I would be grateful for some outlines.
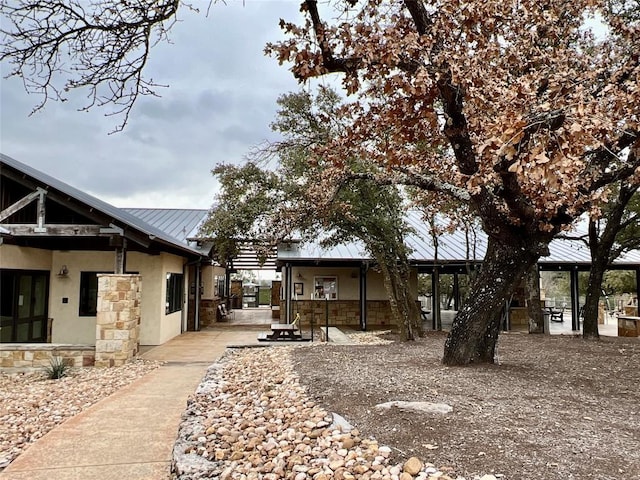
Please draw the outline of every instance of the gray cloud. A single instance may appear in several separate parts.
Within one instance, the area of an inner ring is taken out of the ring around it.
[[[158,90],[162,98],[144,97],[135,106],[124,133],[107,135],[118,124],[119,118],[105,116],[106,110],[78,112],[85,99],[82,95],[72,95],[67,103],[50,103],[42,112],[27,116],[38,100],[26,94],[19,79],[2,80],[0,92],[0,139],[2,152],[118,206],[207,208],[212,202],[216,185],[209,172],[217,162],[240,162],[251,147],[274,135],[267,127],[275,115],[277,95],[299,88],[289,71],[261,53],[266,41],[279,39],[278,18],[297,19],[299,14],[297,1],[248,1],[214,5],[209,18],[184,10],[171,33],[171,43],[158,45],[152,54],[146,74],[156,82],[171,85]]]

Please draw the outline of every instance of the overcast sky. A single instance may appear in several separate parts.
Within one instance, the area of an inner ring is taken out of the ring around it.
[[[262,54],[266,42],[283,38],[277,23],[279,19],[298,20],[300,16],[298,0],[247,0],[244,6],[242,1],[228,0],[226,6],[220,2],[212,7],[209,18],[182,10],[179,16],[182,21],[169,33],[173,44],[161,44],[154,49],[145,76],[170,87],[160,90],[161,98],[145,97],[139,99],[123,132],[110,135],[120,118],[105,117],[106,110],[97,109],[87,113],[76,111],[79,102],[49,103],[43,111],[27,116],[39,99],[35,96],[26,94],[19,79],[1,79],[0,100],[0,152],[119,207],[209,208],[217,187],[210,171],[219,162],[240,162],[251,147],[275,136],[268,127],[276,111],[276,99],[279,95],[300,88],[287,67]],[[194,0],[206,10],[207,1]]]

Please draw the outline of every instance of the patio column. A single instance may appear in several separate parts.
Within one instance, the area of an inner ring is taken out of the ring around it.
[[[442,324],[440,306],[440,298],[439,273],[438,266],[434,266],[432,273],[432,316],[433,329],[438,331],[442,330]]]
[[[285,266],[285,271],[284,278],[285,284],[284,288],[285,302],[285,310],[284,323],[283,320],[281,317],[280,323],[290,324],[292,317],[292,304],[291,300],[292,292],[292,271],[291,264],[288,262]]]
[[[459,276],[458,272],[454,272],[453,277],[453,285],[454,307],[454,311],[458,311],[460,307],[460,297],[459,280]]]
[[[578,268],[575,265],[570,272],[570,285],[571,299],[572,321],[572,330],[577,332],[580,328],[579,311],[580,310],[579,293]]]
[[[138,354],[139,346],[140,300],[142,276],[136,275],[98,274],[98,298],[97,303],[96,326],[95,367],[104,367],[119,366],[128,362]]]
[[[360,275],[359,279],[360,293],[360,327],[362,331],[366,331],[367,325],[367,265],[363,262],[360,266]]]

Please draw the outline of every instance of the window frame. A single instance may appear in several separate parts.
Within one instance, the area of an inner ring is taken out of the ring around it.
[[[165,311],[165,315],[169,315],[183,310],[184,284],[184,274],[182,273],[167,272],[166,275]]]

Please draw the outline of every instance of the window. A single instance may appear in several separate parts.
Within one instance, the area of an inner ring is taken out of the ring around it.
[[[223,276],[217,277],[219,276],[215,276],[215,288],[214,295],[218,296],[219,297],[224,297],[225,295],[225,277]]]
[[[327,298],[331,300],[338,300],[337,289],[337,276],[326,276],[324,277],[314,277],[314,299],[323,299]]]
[[[114,272],[106,272],[81,272],[80,283],[79,314],[79,316],[97,316],[98,283],[97,275],[102,274],[111,274]],[[127,272],[127,274],[136,274],[139,272]]]
[[[79,316],[96,316],[97,312],[98,282],[97,275],[104,272],[81,272],[80,285]]]
[[[167,278],[166,291],[166,306],[165,311],[166,315],[182,310],[183,286],[184,282],[182,274],[171,273],[167,273],[166,278]]]

